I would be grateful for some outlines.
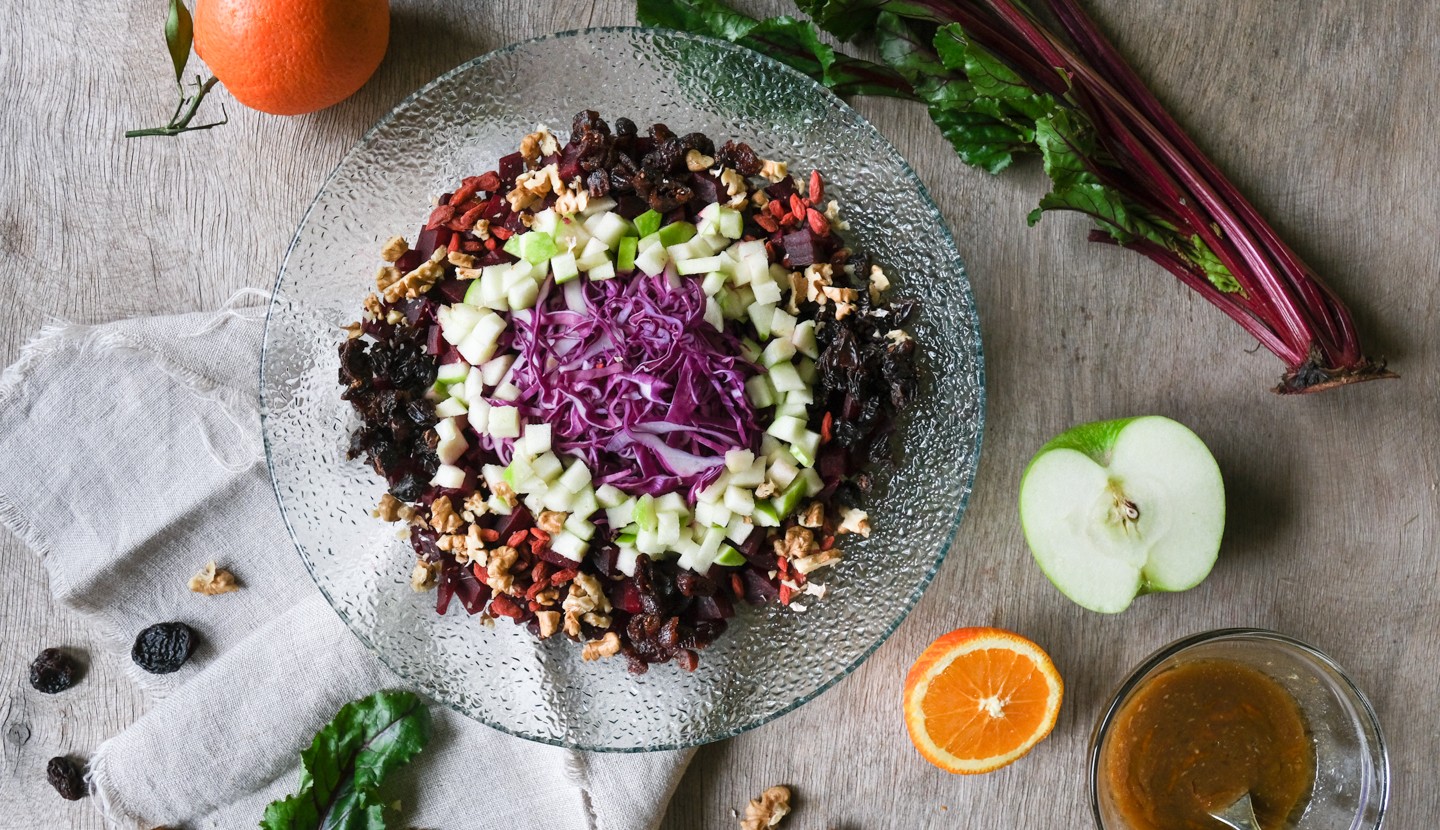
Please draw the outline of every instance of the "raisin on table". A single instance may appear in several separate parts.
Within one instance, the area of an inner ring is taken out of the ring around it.
[[[58,756],[49,760],[46,768],[47,780],[54,787],[61,797],[72,801],[81,799],[86,793],[86,788],[80,768],[70,759],[63,756]]]
[[[142,669],[153,674],[163,674],[175,672],[187,661],[199,638],[189,626],[181,622],[168,622],[153,625],[143,630],[137,637],[131,652],[132,660]]]
[[[79,679],[80,668],[74,659],[59,649],[51,648],[42,651],[31,664],[29,677],[31,685],[38,691],[47,694],[55,694],[73,687]]]

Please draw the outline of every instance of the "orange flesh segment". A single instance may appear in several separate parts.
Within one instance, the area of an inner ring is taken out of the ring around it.
[[[1050,684],[1029,656],[1005,649],[985,648],[961,654],[931,681],[920,706],[925,718],[925,731],[936,744],[960,758],[981,759],[996,757],[1011,752],[1040,730],[1047,717]]]

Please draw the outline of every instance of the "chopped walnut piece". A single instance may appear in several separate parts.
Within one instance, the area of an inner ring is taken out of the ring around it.
[[[754,498],[768,498],[774,495],[778,491],[773,482],[766,480],[755,489]]]
[[[476,268],[477,262],[475,256],[458,251],[449,251],[446,258],[449,263],[459,268],[472,270]],[[471,275],[472,280],[477,275]]]
[[[485,514],[488,510],[487,500],[481,492],[477,490],[468,495],[463,503],[463,512],[472,514],[475,517]],[[467,521],[474,521],[473,517]]]
[[[818,551],[812,554],[798,558],[792,561],[792,566],[796,571],[807,575],[813,571],[839,561],[841,557],[839,549],[833,549],[824,551]]]
[[[416,592],[428,591],[436,586],[439,567],[438,563],[430,563],[422,560],[417,563],[412,571],[410,582],[412,589]]]
[[[893,329],[886,333],[885,337],[893,342],[894,344],[898,345],[911,340],[910,336],[902,330],[898,329]]]
[[[582,617],[593,625],[599,625],[599,620],[606,619],[603,615],[611,611],[610,603],[597,579],[592,575],[580,572],[571,583],[569,592],[562,604],[565,613],[564,626],[565,633],[572,637],[579,637]]]
[[[490,552],[486,561],[487,583],[492,590],[498,593],[510,593],[513,588],[514,577],[510,572],[518,557],[518,552],[515,548],[508,546],[501,546]]]
[[[441,496],[431,504],[430,523],[440,534],[453,533],[460,529],[463,523],[461,517],[454,512],[450,496]]]
[[[840,301],[836,303],[835,316],[836,320],[844,319],[854,312],[855,307],[852,303]]]
[[[713,157],[705,155],[698,150],[691,149],[686,153],[685,162],[688,170],[692,172],[698,172],[706,170],[714,164],[715,160]]]
[[[762,160],[762,164],[759,174],[761,177],[773,183],[777,183],[785,178],[788,173],[788,165],[784,162],[780,162],[769,160]]]
[[[539,628],[539,638],[546,639],[553,635],[559,629],[561,618],[560,612],[551,610],[537,611],[535,615]]]
[[[849,224],[841,219],[838,202],[831,200],[826,205],[823,214],[833,228],[840,230],[849,230]]]
[[[749,196],[749,184],[745,177],[735,170],[730,168],[723,168],[719,177],[726,190],[729,197],[725,207],[738,209],[744,206]]]
[[[560,600],[558,589],[552,587],[544,589],[537,593],[534,598],[535,602],[543,606],[555,606]]]
[[[858,301],[858,291],[855,289],[838,287],[831,285],[825,285],[820,290],[823,295],[837,303],[854,303]]]
[[[872,265],[869,274],[869,291],[872,301],[879,302],[882,293],[889,288],[891,284],[883,270],[879,265]]]
[[[346,332],[347,339],[357,339],[363,335],[363,325],[358,322],[353,322],[340,328]]]
[[[566,189],[559,176],[557,164],[550,164],[543,168],[522,173],[517,177],[515,188],[506,195],[506,201],[510,204],[512,211],[521,211],[540,201],[546,195],[552,192],[558,193]]]
[[[384,311],[384,307],[380,298],[377,294],[371,293],[363,300],[363,308],[368,319],[378,319]]]
[[[519,150],[528,167],[535,168],[542,157],[559,153],[559,147],[557,139],[544,124],[536,126],[536,131],[522,137]]]
[[[582,649],[581,660],[590,661],[613,656],[620,652],[620,640],[617,632],[609,631],[602,638],[585,643]]]
[[[819,501],[813,501],[808,505],[799,518],[799,524],[804,527],[809,528],[819,528],[824,524],[825,516],[825,506]]]
[[[403,274],[397,268],[392,265],[381,266],[377,271],[375,280],[378,291],[385,292],[392,286],[403,278]]]
[[[444,276],[444,268],[433,258],[405,274],[402,278],[382,290],[386,301],[392,303],[405,299],[414,299],[425,293]],[[443,255],[446,251],[442,248],[437,248],[437,252]]]
[[[746,806],[745,817],[740,824],[741,830],[763,830],[777,826],[790,811],[791,792],[788,787],[777,785],[767,789],[757,798],[750,801]]]
[[[397,308],[391,308],[386,313],[385,318],[385,322],[392,325],[398,324],[405,319],[405,314]]]
[[[482,241],[489,239],[491,235],[489,230],[490,226],[490,221],[484,218],[477,220],[472,230],[476,238]]]
[[[768,194],[762,189],[754,191],[750,199],[757,208],[764,208],[770,201]]]
[[[542,510],[536,522],[536,526],[547,533],[553,536],[561,532],[568,517],[567,513],[556,511],[546,510]]]
[[[792,526],[787,529],[783,539],[778,538],[773,541],[774,550],[777,556],[789,559],[796,559],[806,555],[814,545],[814,535],[811,530],[797,526]]]
[[[494,495],[504,502],[509,507],[513,508],[517,502],[515,493],[508,483],[503,481],[498,481],[494,483],[493,490]]]
[[[387,522],[394,522],[408,519],[414,515],[414,510],[410,505],[398,499],[388,492],[382,495],[375,509],[371,511],[371,516]]]
[[[589,202],[589,192],[583,188],[567,188],[556,192],[559,194],[553,208],[556,213],[563,216],[577,214],[587,209]]]
[[[871,531],[868,513],[862,510],[850,508],[845,508],[842,512],[840,524],[836,531],[842,534],[855,533],[867,538]]]
[[[465,545],[465,536],[461,534],[445,534],[439,536],[436,541],[436,547],[442,551],[451,552],[460,551],[464,549]]]
[[[410,250],[408,243],[403,237],[395,236],[385,242],[381,250],[381,257],[384,261],[393,263]]]
[[[190,578],[188,585],[190,591],[211,596],[232,592],[238,590],[239,586],[232,572],[223,568],[218,568],[215,561],[210,561],[207,566]]]

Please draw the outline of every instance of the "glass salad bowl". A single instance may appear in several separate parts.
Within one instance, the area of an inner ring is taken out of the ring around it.
[[[659,30],[595,29],[530,40],[470,61],[423,87],[372,128],[344,158],[319,192],[294,237],[277,280],[262,355],[262,409],[268,462],[285,520],[303,561],[336,611],[385,664],[439,701],[497,729],[536,741],[592,750],[643,751],[692,746],[736,735],[805,703],[852,671],[894,631],[936,572],[957,530],[977,465],[983,418],[983,369],[977,317],[965,271],[941,215],[907,164],[879,133],[846,104],[804,76],[755,53],[710,39]],[[337,383],[339,327],[357,318],[385,238],[412,232],[446,184],[490,168],[540,122],[563,134],[575,112],[584,110],[746,142],[764,157],[788,161],[792,170],[820,169],[850,225],[850,242],[884,266],[894,285],[890,296],[919,298],[924,308],[911,332],[918,342],[922,393],[897,426],[903,447],[897,467],[878,469],[866,504],[874,528],[868,539],[844,536],[845,557],[825,579],[831,592],[804,610],[741,606],[726,633],[703,653],[694,673],[668,663],[631,676],[622,660],[581,661],[579,648],[558,638],[542,642],[506,619],[487,627],[454,604],[446,616],[435,614],[433,594],[413,592],[408,582],[415,555],[389,526],[369,516],[385,485],[366,464],[344,459],[354,416]]]

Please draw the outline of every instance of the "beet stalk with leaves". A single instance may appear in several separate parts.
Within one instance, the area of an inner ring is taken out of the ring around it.
[[[1091,240],[1120,245],[1147,256],[1220,309],[1284,362],[1286,369],[1275,392],[1310,392],[1395,375],[1363,352],[1350,311],[1185,133],[1075,0],[1035,0],[1039,14],[1018,0],[796,0],[814,23],[785,16],[757,21],[711,0],[639,0],[640,22],[724,38],[796,67],[841,95],[881,95],[922,102],[963,161],[994,174],[1022,155],[1038,155],[1053,187],[1028,218],[1032,226],[1048,210],[1079,211],[1095,219]],[[820,41],[815,26],[842,40],[873,39],[883,63],[846,56]]]

